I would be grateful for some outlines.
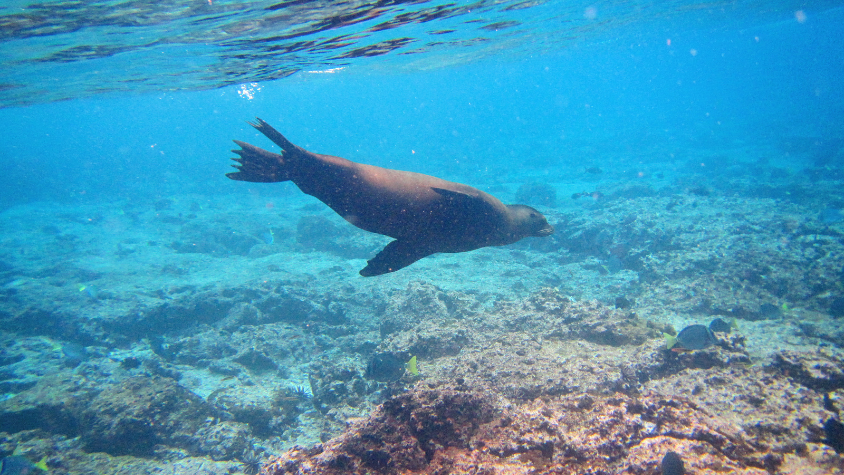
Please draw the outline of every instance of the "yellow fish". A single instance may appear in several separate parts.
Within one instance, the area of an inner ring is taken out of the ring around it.
[[[407,370],[414,376],[418,376],[419,372],[417,368],[417,357],[413,355],[406,365]]]

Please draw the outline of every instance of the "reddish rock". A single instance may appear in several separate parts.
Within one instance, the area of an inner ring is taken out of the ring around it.
[[[391,474],[406,473],[435,475],[470,473],[506,474],[551,473],[564,474],[655,473],[664,454],[670,450],[679,453],[696,473],[718,470],[738,474],[763,474],[781,464],[781,459],[761,453],[741,429],[682,398],[651,395],[634,398],[622,395],[602,396],[577,395],[513,406],[491,395],[449,390],[418,389],[384,402],[369,419],[353,424],[343,435],[312,449],[294,448],[264,467],[265,474]]]

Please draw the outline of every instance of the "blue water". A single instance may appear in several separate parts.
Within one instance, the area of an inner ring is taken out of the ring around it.
[[[226,388],[263,408],[271,388],[306,388],[297,392],[323,401],[336,363],[369,389],[335,418],[362,416],[383,400],[363,374],[388,333],[379,319],[406,296],[408,313],[389,324],[409,327],[429,316],[413,295],[452,295],[443,309],[472,298],[482,314],[500,300],[519,300],[545,287],[575,302],[595,300],[673,327],[708,323],[713,317],[738,318],[749,360],[764,361],[778,350],[810,351],[844,346],[840,325],[844,298],[844,8],[841,2],[456,2],[362,2],[173,1],[169,2],[9,3],[0,9],[0,292],[1,402],[30,389],[46,375],[74,373],[93,387],[121,384],[127,376],[156,375],[171,379],[209,403]],[[378,166],[424,173],[483,189],[507,203],[517,202],[521,185],[538,184],[556,193],[556,203],[533,203],[558,230],[552,238],[529,238],[512,246],[428,257],[394,274],[365,279],[357,273],[388,241],[355,229],[290,183],[264,184],[228,180],[235,138],[274,151],[277,147],[246,123],[260,116],[301,148]],[[249,450],[189,452],[197,460],[243,461],[249,452],[275,455],[295,444],[311,445],[343,428],[316,426],[312,409],[302,409],[271,430],[245,420],[255,432]],[[76,435],[32,422],[13,434],[37,427],[56,438]],[[412,349],[391,347],[392,363],[405,361]],[[420,368],[434,368],[436,355],[420,359]],[[235,469],[219,464],[213,474]]]
[[[591,33],[582,39],[514,55],[502,40],[501,52],[455,66],[419,71],[387,54],[381,67],[370,58],[358,67],[353,63],[332,74],[299,73],[278,81],[262,82],[252,98],[238,94],[241,85],[201,91],[169,91],[192,86],[176,77],[156,92],[124,93],[21,107],[7,100],[0,116],[7,137],[2,144],[3,169],[1,202],[10,203],[43,198],[72,199],[84,192],[90,200],[102,195],[167,192],[168,187],[236,190],[238,185],[222,179],[231,138],[250,137],[244,121],[259,115],[296,140],[320,151],[376,164],[431,173],[473,173],[495,164],[550,166],[561,160],[606,160],[602,157],[573,157],[569,151],[572,141],[640,151],[667,144],[708,143],[733,140],[771,142],[786,136],[840,138],[844,57],[840,32],[842,10],[807,11],[801,24],[790,10],[742,23],[720,28],[720,18],[674,24],[645,17],[624,26]],[[88,93],[59,77],[50,87],[69,95]],[[37,85],[46,80],[35,72],[26,81]],[[160,74],[152,64],[145,73],[151,79]]]

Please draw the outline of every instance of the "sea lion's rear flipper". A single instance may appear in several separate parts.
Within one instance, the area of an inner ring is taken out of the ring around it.
[[[239,150],[231,150],[240,157],[231,159],[239,164],[237,165],[231,165],[239,171],[225,174],[231,179],[241,181],[270,183],[286,181],[290,179],[285,165],[285,161],[283,155],[273,153],[247,143],[242,142],[235,140],[234,142],[242,148]]]
[[[292,163],[311,153],[288,140],[277,130],[260,118],[256,118],[257,122],[248,123],[281,148],[281,154],[273,153],[247,143],[237,140],[233,142],[239,145],[241,149],[231,151],[241,156],[233,159],[240,165],[232,165],[237,171],[225,175],[233,180],[248,181],[259,183],[270,183],[290,180],[290,167]]]
[[[283,153],[288,154],[303,152],[305,151],[288,140],[279,132],[262,119],[256,117],[256,122],[247,122],[272,141],[282,149]]]
[[[360,275],[367,277],[380,275],[396,271],[413,263],[418,260],[434,253],[426,247],[407,241],[396,240],[391,242],[373,258],[369,260],[367,266],[360,271]]]

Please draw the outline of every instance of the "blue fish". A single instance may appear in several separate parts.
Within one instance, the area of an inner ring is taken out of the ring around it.
[[[262,239],[266,244],[270,245],[274,244],[274,232],[271,230],[268,231],[261,234]]]
[[[29,475],[37,473],[37,471],[42,471],[46,472],[48,469],[46,465],[46,456],[44,457],[38,462],[34,464],[26,458],[21,456],[14,455],[3,458],[0,462],[0,475]]]
[[[724,320],[720,318],[715,318],[709,325],[709,330],[713,332],[731,333],[732,330],[738,328],[735,318],[731,319],[729,322]]]
[[[681,330],[676,337],[665,334],[667,349],[674,351],[695,350],[699,350],[707,348],[713,345],[717,341],[711,330],[704,325],[696,324],[688,326]]]

